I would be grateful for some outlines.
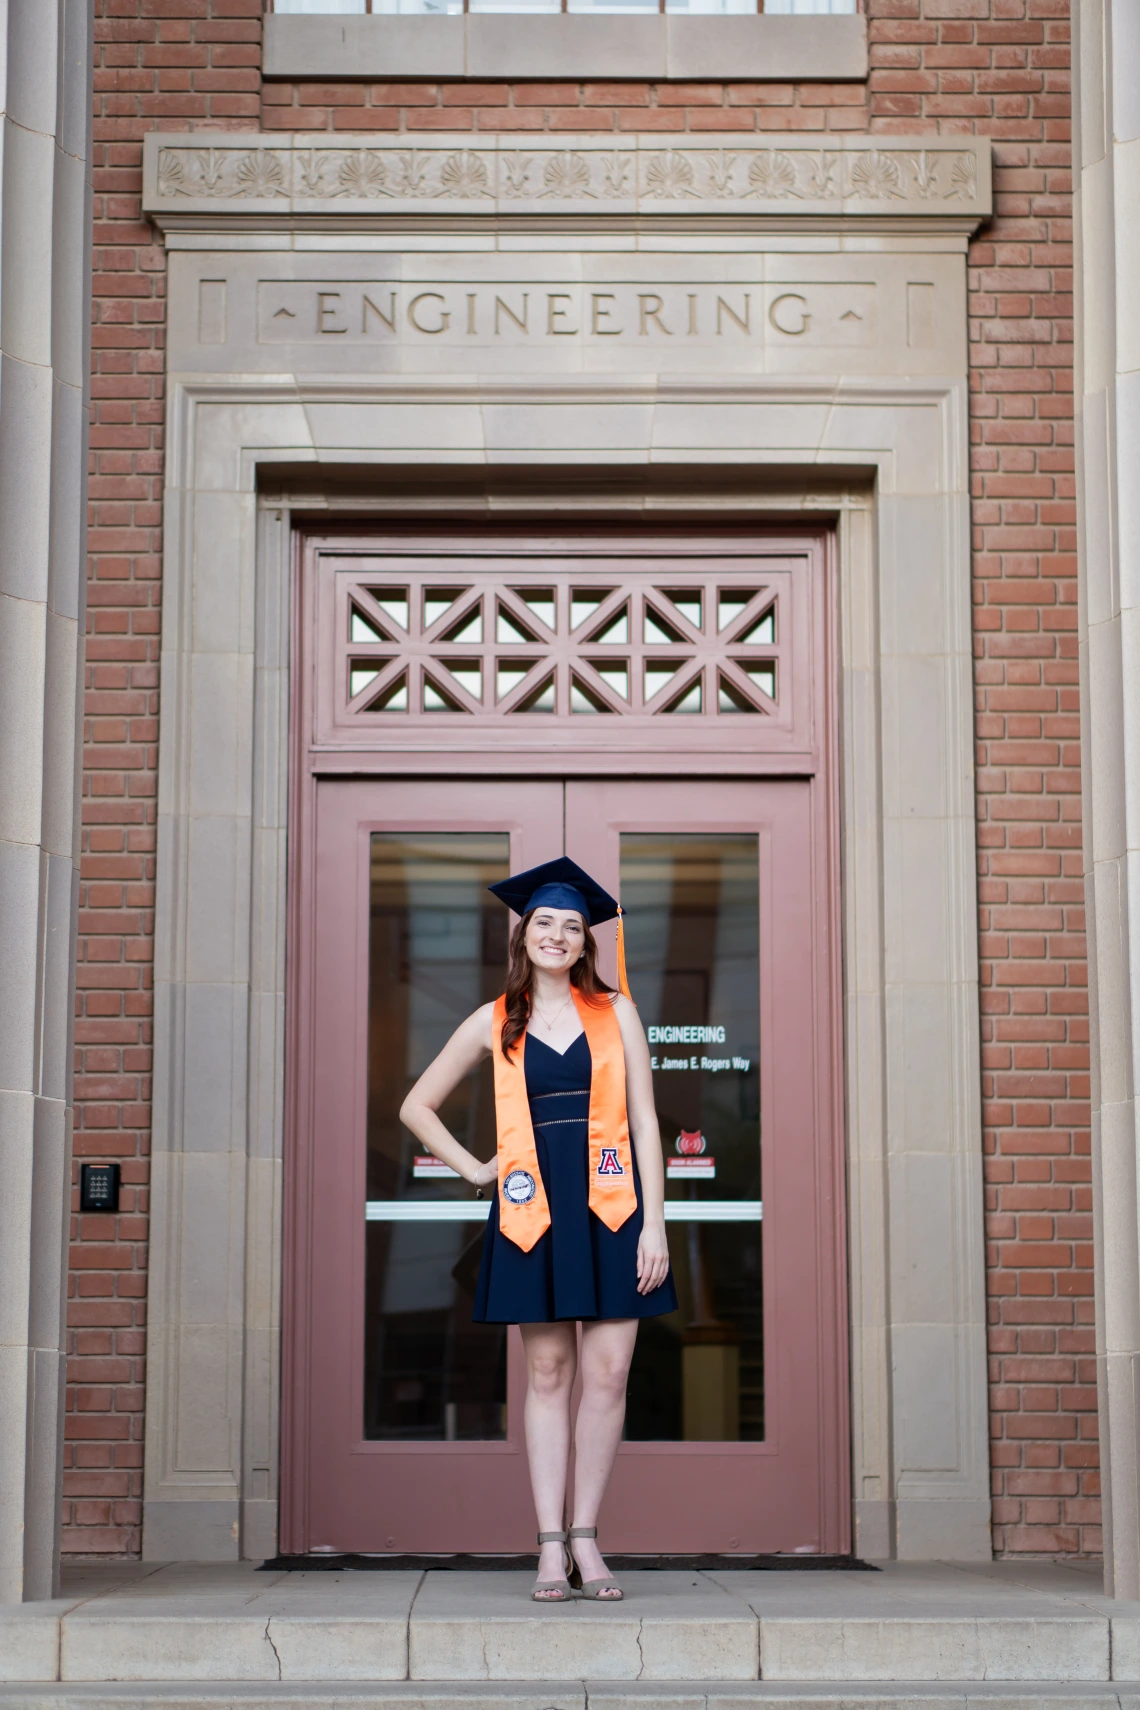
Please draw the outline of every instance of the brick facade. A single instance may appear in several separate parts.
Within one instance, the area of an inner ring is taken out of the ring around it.
[[[124,1175],[119,1215],[79,1216],[76,1186],[69,1296],[69,1375],[64,1478],[64,1550],[137,1555],[140,1546],[149,1143],[164,384],[165,253],[140,213],[141,135],[157,127],[259,128],[261,0],[96,0],[94,76],[94,278],[87,666],[79,958],[77,983],[75,1175],[83,1159],[119,1160]]]
[[[995,1549],[999,1552],[1097,1553],[1099,1512],[1093,1355],[1087,1024],[1081,882],[1070,326],[1068,0],[868,0],[872,69],[868,84],[490,84],[260,83],[260,0],[96,0],[94,353],[84,852],[77,1025],[76,1158],[116,1158],[124,1165],[123,1209],[117,1217],[75,1217],[72,1256],[64,1548],[77,1552],[137,1553],[141,1492],[162,454],[164,253],[139,213],[141,135],[151,129],[600,131],[837,130],[980,132],[994,138],[996,217],[970,250],[971,413],[978,765],[978,839]]]

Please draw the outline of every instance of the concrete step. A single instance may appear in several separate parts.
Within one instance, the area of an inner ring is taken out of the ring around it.
[[[0,1706],[7,1710],[159,1710],[1140,1710],[1140,1686],[1041,1682],[1030,1684],[991,1682],[960,1684],[909,1682],[851,1685],[824,1682],[756,1683],[678,1682],[670,1684],[585,1682],[557,1687],[537,1682],[435,1685],[407,1682],[374,1685],[215,1683],[180,1685],[169,1683],[18,1685],[0,1687]]]
[[[622,1575],[627,1597],[622,1604],[536,1605],[529,1601],[530,1575],[513,1572],[262,1572],[238,1563],[103,1570],[71,1580],[61,1601],[0,1610],[0,1679],[26,1683],[317,1683],[420,1683],[445,1697],[450,1683],[545,1681],[547,1694],[565,1682],[572,1696],[583,1684],[669,1682],[789,1684],[928,1683],[1140,1682],[1140,1605],[1106,1601],[1094,1577],[1050,1564],[892,1567],[882,1573],[634,1571]]]

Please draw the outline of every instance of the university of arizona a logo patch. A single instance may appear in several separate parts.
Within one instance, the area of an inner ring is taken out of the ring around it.
[[[625,1172],[623,1167],[619,1160],[616,1147],[602,1146],[601,1155],[597,1170],[598,1176],[623,1176]]]
[[[503,1194],[511,1204],[520,1206],[528,1203],[535,1197],[536,1189],[535,1180],[531,1174],[521,1169],[514,1169],[507,1175],[503,1184]]]

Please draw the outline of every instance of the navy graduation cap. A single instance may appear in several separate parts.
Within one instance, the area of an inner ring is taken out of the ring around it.
[[[488,887],[490,891],[520,916],[540,906],[578,910],[591,928],[612,919],[620,913],[619,904],[576,863],[567,857],[559,857]]]
[[[626,974],[621,905],[574,861],[567,857],[560,857],[487,887],[489,891],[521,917],[539,906],[577,910],[589,927],[595,927],[616,917],[618,921],[618,961],[619,987],[625,996],[630,996]]]

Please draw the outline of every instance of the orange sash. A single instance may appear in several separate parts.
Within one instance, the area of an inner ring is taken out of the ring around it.
[[[591,1053],[592,1069],[588,1122],[589,1144],[589,1207],[612,1230],[617,1231],[637,1207],[626,1107],[624,1050],[618,1020],[609,1001],[593,1005],[571,988]],[[499,996],[493,1009],[492,1034],[499,1173],[499,1214],[501,1231],[525,1251],[529,1251],[550,1226],[549,1206],[539,1166],[525,1082],[522,1039],[515,1044],[509,1062],[502,1053],[500,1041],[506,1017],[505,997]]]

